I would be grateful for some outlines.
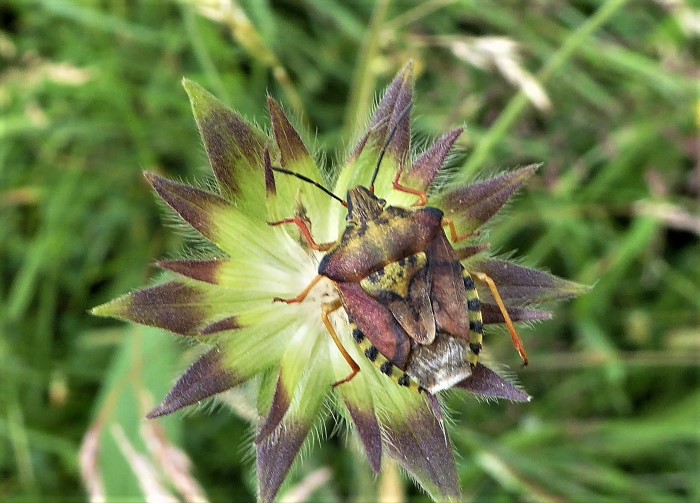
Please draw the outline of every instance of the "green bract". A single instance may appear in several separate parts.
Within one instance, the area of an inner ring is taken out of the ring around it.
[[[295,226],[270,226],[267,222],[302,214],[307,217],[317,243],[336,241],[345,224],[346,209],[314,186],[294,176],[266,176],[265,157],[269,151],[272,163],[326,185],[311,155],[279,105],[269,98],[273,137],[253,126],[190,80],[183,81],[217,181],[217,194],[146,173],[146,177],[160,197],[187,223],[226,254],[227,258],[160,261],[158,266],[173,273],[170,281],[122,296],[93,310],[94,314],[115,317],[157,327],[197,340],[209,349],[182,376],[162,403],[148,415],[152,418],[165,415],[272,371],[277,374],[276,386],[261,385],[256,443],[260,500],[273,501],[313,423],[324,417],[326,400],[354,425],[374,471],[379,473],[384,454],[396,459],[434,499],[459,498],[460,491],[454,456],[436,399],[398,386],[365,359],[354,344],[342,309],[332,316],[345,347],[362,369],[352,381],[332,389],[331,384],[346,377],[350,370],[321,323],[321,303],[337,295],[330,280],[314,290],[304,302],[296,304],[273,303],[273,298],[293,298],[314,279],[322,253],[310,249]],[[428,205],[440,208],[455,224],[460,234],[472,233],[492,217],[537,169],[533,165],[469,186],[448,186],[435,194],[429,189],[462,129],[457,129],[440,138],[432,147],[412,159],[409,115],[401,113],[412,103],[413,69],[409,62],[390,85],[375,112],[369,126],[336,178],[332,191],[341,196],[356,185],[367,185],[380,153],[393,131],[375,186],[375,193],[394,206],[411,206],[417,197],[393,189],[392,182],[398,169],[403,168],[402,185],[429,194]],[[580,286],[548,274],[484,256],[485,245],[462,248],[459,255],[470,271],[487,273],[494,280],[514,322],[547,319],[551,314],[531,307],[538,303],[570,297],[583,291]],[[526,402],[528,395],[481,364],[457,386],[480,396]],[[503,323],[503,317],[486,290],[481,293],[484,324]]]

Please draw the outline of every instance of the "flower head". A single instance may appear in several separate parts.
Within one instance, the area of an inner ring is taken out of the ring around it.
[[[273,135],[269,136],[190,81],[183,81],[216,179],[216,193],[145,174],[156,193],[188,224],[223,253],[210,259],[161,260],[157,266],[172,273],[168,281],[129,294],[94,309],[94,313],[158,327],[200,342],[207,350],[179,379],[162,403],[149,414],[150,418],[163,416],[259,377],[259,422],[256,439],[260,500],[273,500],[305,438],[329,402],[355,427],[374,472],[380,472],[383,455],[396,459],[433,498],[458,497],[460,491],[453,453],[434,391],[454,386],[485,397],[527,401],[527,394],[476,360],[481,325],[545,319],[550,313],[532,308],[536,303],[575,296],[581,287],[548,274],[485,256],[486,245],[458,246],[445,238],[469,236],[491,218],[537,169],[532,165],[476,184],[430,190],[461,130],[456,128],[439,139],[431,148],[412,159],[409,110],[412,102],[413,69],[409,62],[389,86],[366,131],[333,182],[333,193],[343,196],[349,192],[350,214],[372,211],[359,205],[376,197],[355,188],[369,186],[375,172],[373,193],[385,201],[379,208],[403,208],[409,222],[422,209],[438,220],[407,229],[426,244],[414,256],[429,262],[411,266],[385,260],[379,274],[397,274],[390,286],[411,288],[404,296],[368,295],[376,268],[364,260],[400,245],[390,221],[361,236],[339,237],[358,222],[347,222],[348,208],[319,188],[328,186],[314,159],[276,101],[268,99]],[[444,296],[436,303],[438,285],[466,282],[477,279],[472,297],[454,301]],[[343,263],[354,271],[368,269],[355,279],[332,258],[354,246],[362,260]],[[464,339],[447,335],[449,318],[467,327]],[[446,269],[429,269],[441,257]],[[333,280],[330,270],[348,281]],[[422,319],[417,326],[406,313]],[[352,361],[360,370],[351,374]],[[425,237],[428,228],[436,237]]]

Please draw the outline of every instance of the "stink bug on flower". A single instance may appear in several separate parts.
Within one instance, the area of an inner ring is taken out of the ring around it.
[[[295,224],[312,250],[327,252],[319,263],[317,276],[296,298],[274,300],[299,304],[319,282],[325,279],[333,281],[339,296],[322,306],[322,319],[337,347],[353,371],[333,386],[349,382],[361,369],[344,347],[328,315],[341,308],[347,313],[354,339],[369,360],[400,385],[432,394],[453,387],[471,376],[478,363],[478,356],[482,348],[483,326],[481,304],[473,278],[488,286],[525,365],[527,356],[494,281],[483,273],[472,274],[459,263],[460,250],[454,250],[443,228],[449,228],[452,242],[459,242],[469,236],[458,236],[454,223],[439,209],[427,205],[427,194],[400,184],[403,166],[399,168],[392,184],[395,190],[417,196],[419,200],[411,207],[391,206],[374,194],[374,185],[384,156],[402,120],[407,119],[411,106],[410,101],[400,113],[381,150],[368,187],[360,185],[349,189],[346,202],[318,183],[292,171],[271,165],[269,154],[265,155],[266,180],[274,186],[273,171],[295,176],[321,189],[347,208],[346,228],[337,242],[318,245],[313,238],[308,221],[301,211],[294,217],[268,223],[273,226]]]
[[[348,195],[345,201],[324,187],[322,174],[302,140],[276,101],[268,99],[273,136],[268,135],[189,80],[183,81],[217,182],[209,191],[147,173],[145,177],[168,206],[199,235],[220,250],[200,257],[160,261],[157,266],[169,271],[167,280],[122,296],[95,308],[91,312],[164,329],[195,341],[207,350],[184,372],[161,403],[147,415],[150,419],[163,416],[254,380],[260,423],[255,440],[260,501],[273,502],[303,443],[329,406],[350,420],[346,423],[359,435],[374,473],[380,473],[384,454],[399,462],[434,500],[460,500],[459,481],[454,457],[435,392],[453,385],[481,397],[527,402],[529,395],[478,362],[482,325],[550,318],[550,313],[531,308],[541,303],[573,297],[586,291],[585,287],[527,267],[482,256],[485,244],[453,248],[453,244],[481,228],[536,170],[531,166],[468,185],[443,183],[437,191],[432,185],[461,129],[447,133],[414,159],[410,158],[410,124],[408,113],[412,101],[413,69],[410,62],[397,75],[378,104],[369,127],[339,170],[333,192]],[[304,289],[287,307],[269,302],[274,298],[294,296]],[[348,210],[318,193],[308,183],[318,186]],[[351,338],[380,370],[369,367]],[[301,182],[290,177],[275,182],[276,172],[295,175]],[[333,383],[341,384],[332,400],[326,400]],[[398,384],[391,383],[379,373],[389,374]],[[424,396],[403,389],[424,390]],[[330,344],[326,332],[332,335],[336,345]],[[361,364],[364,371],[353,380]]]

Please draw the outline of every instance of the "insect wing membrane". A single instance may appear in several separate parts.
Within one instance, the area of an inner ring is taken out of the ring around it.
[[[433,394],[452,387],[472,375],[471,366],[468,362],[469,346],[466,340],[452,337],[444,333],[438,333],[432,344],[428,345],[415,345],[410,357],[406,372],[420,384],[422,388]]]

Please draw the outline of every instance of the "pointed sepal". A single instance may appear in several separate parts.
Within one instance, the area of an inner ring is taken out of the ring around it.
[[[292,399],[307,371],[309,362],[314,361],[320,349],[318,339],[314,343],[314,338],[309,336],[308,330],[302,329],[291,338],[280,362],[280,369],[276,387],[269,413],[256,438],[256,442],[261,442],[277,428],[290,407]]]
[[[547,320],[552,318],[552,312],[546,311],[508,306],[506,311],[513,322],[529,322]],[[504,317],[500,309],[496,304],[486,303],[481,303],[481,310],[484,324],[496,324],[505,323]]]
[[[276,395],[273,401],[269,414],[279,415],[279,411],[286,410],[281,421],[275,421],[278,425],[268,434],[256,441],[257,465],[257,473],[259,489],[259,501],[270,502],[274,500],[314,422],[321,414],[323,403],[332,383],[328,367],[323,363],[328,361],[327,348],[326,344],[317,344],[313,352],[319,356],[318,364],[313,367],[313,371],[305,372],[298,385],[294,399],[289,406],[282,403],[275,404]]]
[[[374,411],[370,409],[365,410],[346,403],[347,408],[353,423],[367,455],[371,468],[376,475],[380,474],[382,458],[382,443],[380,426]]]
[[[266,149],[264,153],[264,170],[265,185],[266,197],[268,200],[272,198],[273,199],[277,196],[277,188],[275,179],[270,155],[269,150]]]
[[[462,247],[454,250],[455,254],[459,261],[463,261],[475,255],[477,255],[489,249],[490,247],[490,243],[484,243],[476,245]]]
[[[231,207],[227,201],[221,197],[210,192],[187,185],[175,182],[148,172],[143,175],[161,198],[186,222],[208,240],[216,243],[219,239],[218,225],[216,219],[217,213],[227,211]]]
[[[382,410],[379,415],[383,431],[387,453],[401,464],[417,481],[435,501],[458,500],[460,496],[460,489],[453,449],[450,443],[442,420],[434,414],[433,408],[428,400],[412,391],[403,389],[387,389],[382,401]],[[374,397],[379,400],[380,394]]]
[[[259,444],[263,443],[268,436],[277,429],[288,410],[291,404],[292,396],[289,392],[282,379],[281,373],[278,378],[271,406],[267,416],[254,441]]]
[[[156,264],[159,268],[171,271],[188,278],[211,284],[219,284],[219,271],[230,262],[224,259],[216,259],[212,260],[167,260],[157,261]]]
[[[206,295],[203,289],[197,286],[176,281],[172,281],[129,293],[100,306],[93,308],[92,315],[112,317],[154,327],[161,328],[180,335],[196,335],[199,328],[206,325],[209,315],[205,304]]]
[[[325,187],[320,173],[313,159],[298,133],[285,114],[281,106],[273,98],[268,98],[268,106],[273,128],[274,136],[280,155],[280,162],[282,167],[298,175],[304,176],[319,185]],[[311,187],[309,183],[286,173],[277,183],[277,190],[280,196],[276,198],[276,205],[275,209],[280,218],[290,217],[299,210],[299,205],[304,206],[304,212],[308,215],[312,222],[316,222],[316,231],[327,215],[327,205],[326,196],[322,196],[316,188]],[[270,194],[266,167],[266,185],[268,200]],[[268,204],[268,213],[271,205]]]
[[[402,160],[406,158],[410,149],[410,116],[409,111],[413,101],[413,93],[414,73],[413,62],[409,61],[400,71],[389,86],[378,105],[372,118],[369,130],[369,141],[379,148],[383,147],[390,135],[394,133],[390,143],[387,147],[387,156]]]
[[[457,128],[438,139],[430,148],[417,158],[409,170],[405,172],[399,182],[403,185],[415,190],[427,193],[436,176],[443,166],[448,155],[451,151],[454,144],[463,131],[463,128]]]
[[[363,370],[349,382],[337,387],[336,391],[339,395],[349,414],[349,418],[355,426],[355,431],[358,435],[367,455],[371,467],[375,474],[380,474],[382,458],[382,442],[381,431],[375,410],[375,406],[372,394],[367,392],[368,387],[371,381],[381,377],[374,375],[374,369]]]
[[[147,418],[151,419],[167,415],[243,383],[246,380],[238,376],[229,368],[225,365],[222,354],[218,348],[213,348],[191,365],[188,369],[178,380],[161,404],[148,414]]]
[[[359,185],[367,185],[377,164],[381,150],[386,146],[386,151],[375,183],[376,193],[385,196],[391,192],[393,179],[399,167],[404,165],[409,156],[411,136],[410,121],[410,110],[412,105],[414,73],[412,62],[408,62],[397,75],[387,88],[372,117],[368,131],[361,138],[341,173],[336,186],[336,193],[344,194],[350,188]],[[387,144],[391,136],[391,141]]]
[[[261,196],[262,184],[263,150],[269,145],[269,140],[263,131],[249,123],[243,118],[197,84],[187,79],[183,79],[183,85],[190,99],[192,109],[212,167],[222,194],[229,199],[234,198],[253,202],[252,196]],[[251,177],[255,179],[253,183],[244,185]],[[254,182],[259,182],[258,190],[255,190]]]
[[[242,326],[238,316],[230,316],[209,324],[199,330],[199,335],[210,335],[239,330]]]
[[[283,167],[297,172],[301,172],[308,176],[315,173],[308,173],[306,168],[310,165],[313,165],[313,160],[298,133],[292,125],[279,104],[272,98],[268,96],[268,106],[273,128],[275,140],[278,146],[280,154],[280,161]]]
[[[589,291],[590,287],[566,280],[546,272],[529,268],[506,261],[493,259],[477,261],[469,266],[471,270],[484,273],[492,279],[498,288],[499,293],[506,304],[521,305],[530,305],[573,298]],[[484,294],[489,295],[488,290],[484,288]]]
[[[225,291],[207,286],[214,285],[226,288],[225,300],[219,298],[218,307],[230,310],[242,303],[247,306],[256,299],[267,299],[271,301],[273,297],[278,296],[289,295],[290,291],[285,290],[285,284],[279,281],[278,277],[270,275],[272,257],[269,258],[251,246],[247,251],[257,253],[257,257],[265,257],[264,260],[251,260],[245,257],[243,248],[239,249],[238,255],[234,258],[228,259],[200,260],[168,260],[155,262],[158,267],[175,273],[185,278],[206,284],[202,286],[192,282],[187,282],[193,289],[197,289],[207,293],[213,303],[216,299],[216,293]],[[236,237],[241,244],[248,244],[245,233],[241,232]],[[270,246],[269,254],[274,254],[274,248]],[[222,317],[228,312],[221,312]]]
[[[530,165],[488,180],[449,190],[437,196],[435,204],[445,212],[445,217],[454,221],[460,234],[472,232],[479,228],[498,212],[503,206],[537,170],[538,165]]]
[[[186,222],[208,240],[237,260],[250,259],[261,264],[261,257],[266,257],[268,267],[279,263],[281,259],[275,251],[273,243],[275,235],[271,228],[260,221],[265,219],[265,208],[260,208],[251,216],[243,204],[234,206],[223,198],[210,192],[166,179],[151,173],[146,173],[145,176],[161,198]],[[260,188],[260,200],[265,201],[262,192],[264,190],[263,169],[261,169]]]
[[[455,386],[465,389],[471,393],[486,398],[506,399],[515,402],[529,402],[532,398],[525,392],[504,379],[496,373],[482,364],[478,364],[472,371],[470,376]]]
[[[275,498],[291,467],[310,429],[311,425],[305,422],[294,422],[290,421],[273,436],[269,436],[261,442],[256,444],[257,462],[257,475],[259,483],[259,501],[271,503]]]

